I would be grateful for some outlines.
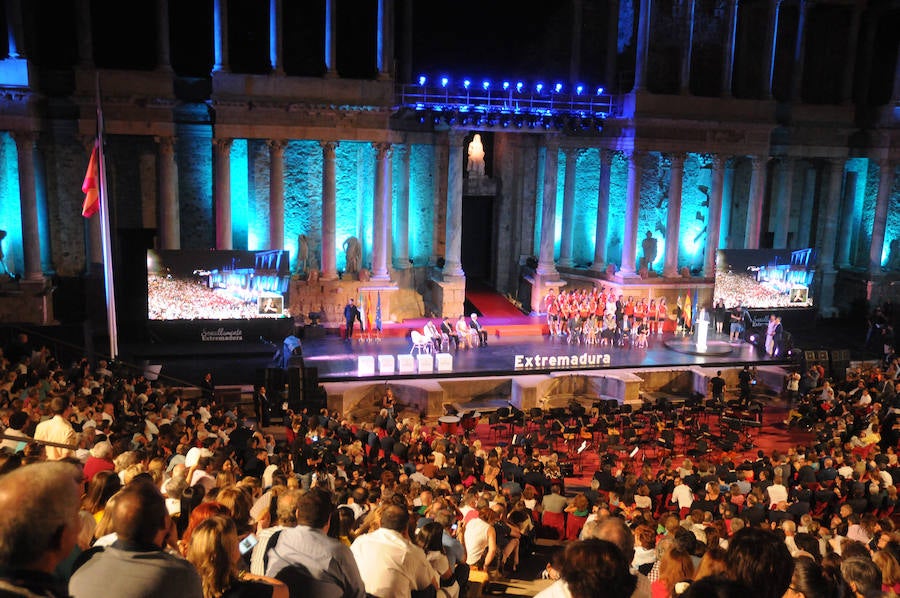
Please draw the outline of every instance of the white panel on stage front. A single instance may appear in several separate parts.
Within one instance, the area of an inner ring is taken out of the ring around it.
[[[448,353],[436,353],[437,372],[443,372],[452,371],[453,356]]]
[[[395,365],[395,359],[393,355],[378,355],[378,365],[379,373],[383,374],[390,373],[394,373]]]
[[[434,361],[433,356],[429,352],[424,354],[419,354],[416,356],[418,367],[418,372],[420,373],[433,372],[434,368]]]
[[[375,373],[375,360],[373,356],[366,355],[358,357],[358,376],[373,376]]]
[[[399,373],[404,374],[415,373],[416,369],[415,362],[415,358],[411,355],[403,353],[405,354],[397,354],[397,365]]]

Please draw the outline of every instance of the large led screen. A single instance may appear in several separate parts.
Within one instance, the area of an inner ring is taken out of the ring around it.
[[[158,251],[150,250],[147,255],[148,277],[147,282],[148,304],[148,319],[161,321],[182,320],[226,320],[289,317],[288,296],[290,280],[289,253],[281,250],[253,251]]]
[[[740,301],[742,305],[751,309],[788,308],[794,307],[804,308],[813,306],[812,285],[815,271],[816,253],[815,249],[787,250],[763,249],[718,250],[715,286],[715,298],[722,298],[728,308]]]

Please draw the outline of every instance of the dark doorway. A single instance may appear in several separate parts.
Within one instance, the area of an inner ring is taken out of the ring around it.
[[[492,240],[493,224],[493,198],[488,196],[465,196],[463,200],[461,252],[462,267],[468,279],[490,282],[493,260],[493,244]]]

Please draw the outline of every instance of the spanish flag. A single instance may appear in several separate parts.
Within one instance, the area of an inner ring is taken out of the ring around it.
[[[92,217],[99,209],[100,205],[99,190],[99,162],[98,147],[96,143],[92,151],[87,171],[84,178],[82,186],[82,190],[85,194],[82,212],[83,217],[88,218]]]

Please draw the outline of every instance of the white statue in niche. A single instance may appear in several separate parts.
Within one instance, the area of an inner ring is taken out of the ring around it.
[[[480,134],[476,133],[473,139],[468,146],[468,155],[467,170],[470,177],[481,177],[485,176],[485,165],[484,160],[485,154]]]

